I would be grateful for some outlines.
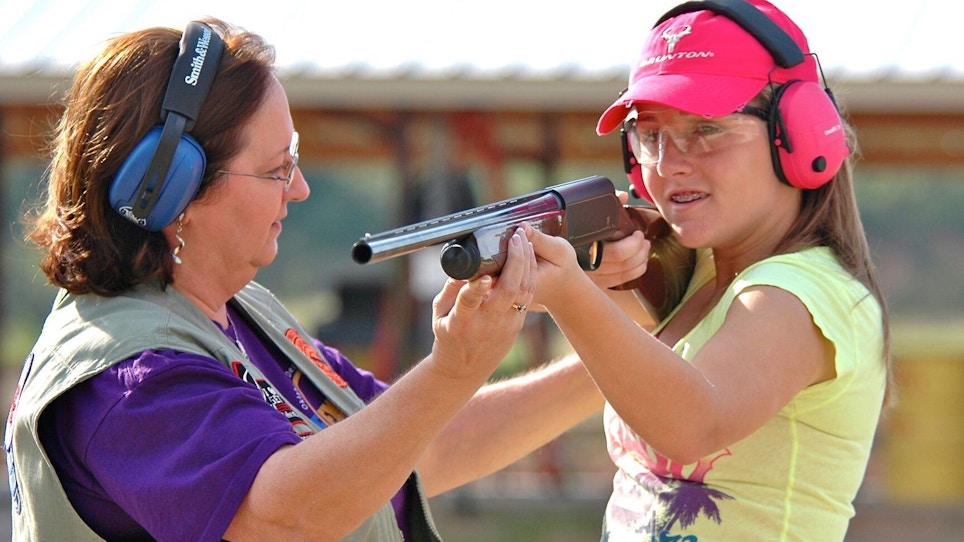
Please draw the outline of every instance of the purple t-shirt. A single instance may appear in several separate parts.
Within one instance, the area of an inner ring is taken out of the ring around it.
[[[238,360],[229,368],[216,359],[172,350],[143,352],[112,367],[68,391],[48,407],[41,420],[40,437],[77,512],[103,539],[220,541],[263,462],[283,445],[301,442],[298,419],[313,418],[325,427],[341,415],[273,345],[264,345],[235,312],[230,313],[235,326],[224,331],[233,339],[235,328],[249,360],[259,368],[269,382],[257,382],[243,369],[248,360]],[[315,341],[330,366],[366,404],[388,387],[368,372],[357,368],[334,349]],[[399,518],[402,507],[402,491],[392,500]],[[287,398],[297,412],[274,400],[276,393]]]

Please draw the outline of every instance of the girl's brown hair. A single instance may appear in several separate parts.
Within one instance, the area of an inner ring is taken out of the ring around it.
[[[873,261],[857,205],[853,175],[853,166],[859,150],[855,131],[842,116],[848,144],[852,152],[833,179],[819,188],[802,191],[800,214],[798,219],[776,249],[776,253],[789,253],[816,246],[826,246],[831,249],[842,266],[854,277],[867,288],[881,308],[884,343],[883,356],[886,364],[887,376],[886,403],[893,403],[894,389],[892,364],[889,313],[876,268]],[[753,103],[760,103],[763,110],[768,110],[774,94],[773,89],[768,87]]]

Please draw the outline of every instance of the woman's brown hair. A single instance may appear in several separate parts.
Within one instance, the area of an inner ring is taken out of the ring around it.
[[[108,192],[115,173],[140,139],[160,121],[161,104],[173,64],[178,53],[181,31],[158,27],[128,33],[110,40],[102,52],[78,69],[65,102],[65,109],[53,133],[45,199],[34,211],[25,214],[26,239],[45,250],[40,265],[49,282],[76,294],[93,293],[105,296],[119,295],[140,283],[156,281],[167,287],[172,279],[172,257],[163,233],[144,230],[126,220],[108,204]],[[214,172],[224,167],[242,148],[242,129],[263,101],[274,73],[274,49],[260,37],[216,19],[202,20],[223,38],[225,48],[215,79],[191,134],[205,150],[207,164],[196,199],[212,196],[216,178]]]

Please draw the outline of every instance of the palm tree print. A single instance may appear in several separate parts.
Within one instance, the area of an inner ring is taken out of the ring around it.
[[[659,534],[659,542],[689,542],[698,540],[695,536],[681,537],[668,535],[677,523],[684,529],[694,524],[701,514],[718,524],[722,522],[720,512],[715,500],[732,499],[732,497],[720,491],[710,488],[700,482],[663,478],[665,490],[659,493],[659,499],[665,506],[667,511],[664,515],[662,521],[656,525],[656,530]]]
[[[632,505],[625,507],[611,502],[607,512],[614,523],[635,531],[641,540],[647,536],[651,542],[698,542],[696,534],[683,535],[678,532],[694,527],[703,518],[720,526],[723,522],[719,501],[734,500],[733,496],[707,485],[705,481],[716,461],[731,455],[730,449],[724,449],[689,464],[678,463],[661,454],[636,435],[612,410],[606,418],[610,456],[625,477],[621,479],[618,473],[614,483],[619,499],[633,500],[638,498],[639,507]],[[613,537],[608,528],[604,528],[602,542]]]

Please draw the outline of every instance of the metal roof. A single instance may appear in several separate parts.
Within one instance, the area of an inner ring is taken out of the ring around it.
[[[370,0],[366,2],[319,0],[281,0],[253,3],[230,0],[115,1],[105,0],[0,0],[0,103],[47,103],[65,89],[74,65],[94,54],[106,39],[126,31],[151,26],[181,27],[189,19],[211,14],[259,33],[275,46],[281,74],[294,106],[547,109],[604,107],[624,85],[629,66],[651,24],[677,0],[597,0],[571,3],[542,0],[490,0],[484,3],[455,0]],[[964,6],[959,0],[909,0],[884,7],[878,0],[773,0],[803,28],[830,81],[838,88],[838,95],[850,110],[964,111],[964,63],[959,28]]]

